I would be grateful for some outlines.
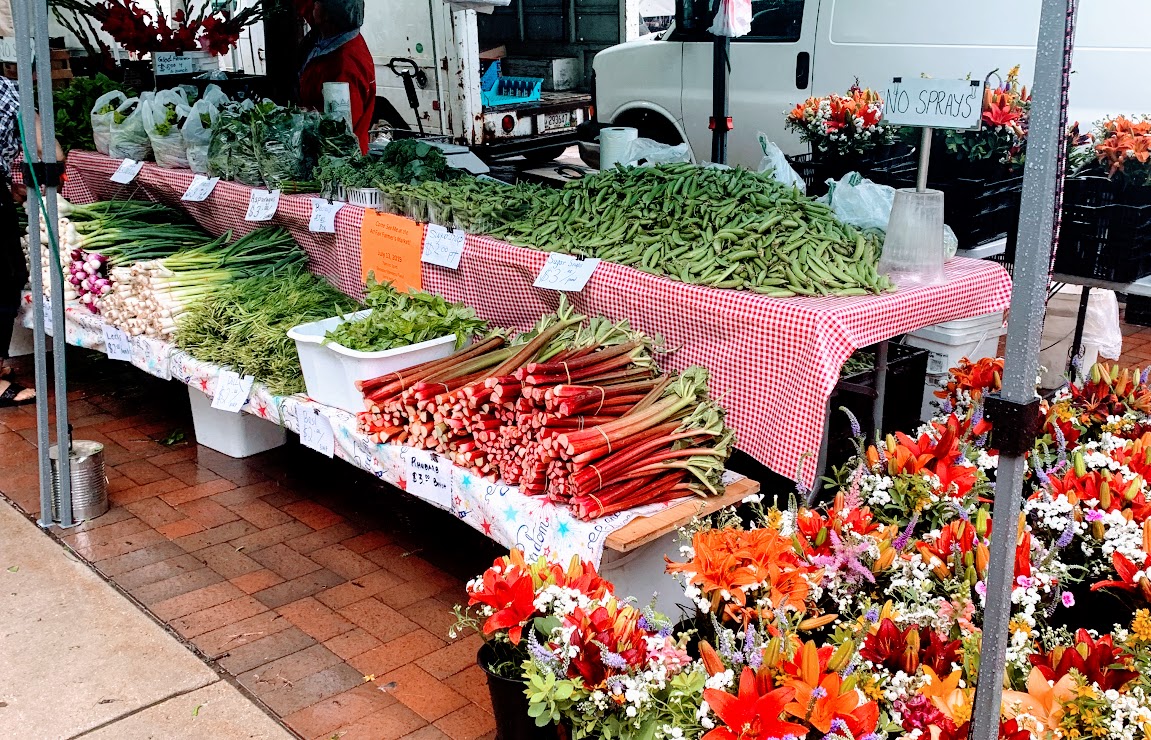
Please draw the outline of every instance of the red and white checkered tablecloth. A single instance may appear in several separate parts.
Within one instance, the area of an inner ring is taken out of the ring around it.
[[[611,263],[601,263],[585,290],[569,296],[576,310],[631,322],[637,329],[662,336],[674,351],[662,357],[661,366],[668,371],[701,364],[711,371],[712,387],[728,411],[728,421],[738,432],[738,447],[780,474],[794,477],[803,453],[818,454],[826,406],[844,361],[855,349],[932,324],[1005,310],[1010,300],[1011,281],[1005,270],[993,262],[955,258],[946,265],[947,282],[941,285],[867,297],[774,299],[750,293],[688,285]],[[480,316],[498,325],[526,329],[542,314],[557,307],[558,294],[531,287],[547,254],[469,234],[458,271],[425,264],[422,271],[424,288],[474,307]],[[181,203],[180,199],[193,175],[147,165],[133,183],[123,187],[107,180],[119,163],[96,153],[72,152],[65,196],[78,202],[117,197],[146,198],[185,208],[207,229],[217,234],[228,228],[241,235],[258,225],[243,221],[251,188],[222,181],[205,203]],[[336,217],[336,235],[309,233],[310,203],[308,196],[284,196],[272,223],[287,227],[311,257],[313,271],[327,276],[343,291],[358,298],[362,293],[359,238],[363,210],[346,205]],[[812,483],[816,474],[814,460],[803,467],[805,483]]]

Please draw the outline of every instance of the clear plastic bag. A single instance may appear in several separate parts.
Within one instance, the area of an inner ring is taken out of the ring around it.
[[[714,35],[734,38],[747,35],[751,31],[752,13],[751,0],[719,0],[719,7],[712,25],[708,30]]]
[[[1041,375],[1040,387],[1051,389],[1065,384],[1068,355],[1073,341],[1083,287],[1066,285],[1048,300],[1043,330],[1040,355]],[[1113,291],[1092,288],[1084,323],[1081,345],[1083,353],[1080,369],[1083,374],[1087,373],[1098,357],[1118,359],[1122,351],[1123,338],[1117,298]]]
[[[154,153],[156,162],[161,167],[186,170],[189,166],[184,138],[181,131],[181,127],[188,117],[190,110],[186,103],[186,98],[181,89],[160,91],[153,100],[141,103],[140,109],[146,131]]]
[[[665,144],[646,138],[638,138],[630,142],[621,162],[631,165],[648,166],[687,162],[691,161],[690,149],[687,143],[673,146]]]
[[[219,117],[218,109],[206,96],[193,105],[182,127],[181,132],[187,157],[188,166],[195,174],[209,174],[209,152],[213,129]]]
[[[151,142],[145,129],[141,103],[147,102],[152,96],[147,99],[129,98],[119,105],[111,122],[108,155],[115,159],[132,159],[138,161],[146,160],[152,153]]]
[[[210,175],[252,186],[264,185],[256,157],[255,138],[253,132],[252,119],[255,103],[249,99],[237,104],[230,104],[220,109],[218,118],[212,132],[209,146],[208,165]]]
[[[90,113],[95,147],[99,153],[107,155],[109,151],[111,128],[115,110],[118,106],[129,98],[122,91],[111,91],[99,97],[96,101]]]
[[[802,177],[793,169],[780,148],[768,138],[766,134],[758,131],[757,138],[763,153],[758,169],[760,173],[770,171],[775,179],[785,185],[796,187],[802,193],[806,194],[806,184]]]
[[[315,165],[316,126],[318,118],[315,114],[293,113],[281,109],[264,118],[258,120],[253,127],[253,135],[257,143],[255,151],[261,175],[266,185],[277,189],[286,183],[307,180]]]
[[[214,84],[209,84],[205,89],[204,93],[200,100],[208,101],[218,108],[227,105],[230,101],[228,97],[220,87]]]
[[[827,194],[817,200],[829,205],[839,220],[862,229],[873,228],[886,232],[895,195],[894,187],[877,184],[863,177],[859,173],[853,172],[845,175],[837,182],[830,182]]]

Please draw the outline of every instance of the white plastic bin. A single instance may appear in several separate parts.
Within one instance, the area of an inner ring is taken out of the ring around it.
[[[196,439],[198,443],[233,458],[245,458],[284,445],[287,439],[286,428],[245,412],[235,413],[212,408],[211,399],[198,390],[189,386],[188,391],[193,417]]]
[[[933,392],[946,384],[950,368],[954,367],[965,357],[972,361],[997,355],[999,339],[1005,332],[1002,312],[946,322],[917,330],[906,335],[904,342],[911,346],[927,349],[929,353],[924,398],[921,409],[924,420],[929,418],[936,412]]]
[[[335,343],[323,344],[325,334],[346,321],[362,318],[370,313],[370,309],[346,315],[300,325],[289,330],[288,336],[296,342],[308,396],[319,403],[356,413],[364,411],[363,395],[355,388],[355,381],[375,378],[390,372],[396,372],[429,361],[446,358],[455,351],[456,336],[450,335],[416,344],[378,352],[363,352],[352,350]]]
[[[1048,300],[1041,343],[1040,360],[1041,369],[1040,386],[1045,389],[1060,388],[1066,381],[1067,366],[1082,295],[1082,286],[1066,285]],[[1086,373],[1096,362],[1100,355],[1117,360],[1122,348],[1122,333],[1119,324],[1117,299],[1111,290],[1092,289],[1085,319],[1082,341],[1083,356],[1081,362],[1082,371]]]

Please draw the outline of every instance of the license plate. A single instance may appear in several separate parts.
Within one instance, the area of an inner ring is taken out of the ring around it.
[[[544,119],[543,132],[551,132],[573,127],[574,114],[570,112],[559,113],[545,114]]]

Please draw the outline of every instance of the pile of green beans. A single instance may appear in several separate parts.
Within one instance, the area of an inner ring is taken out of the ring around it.
[[[838,221],[828,206],[814,201],[769,176],[740,169],[700,168],[686,163],[653,167],[617,168],[567,184],[565,188],[543,194],[543,203],[491,230],[491,235],[519,245],[598,258],[688,283],[752,291],[774,297],[832,295],[859,296],[891,290],[891,282],[876,272],[879,249],[877,238]]]

